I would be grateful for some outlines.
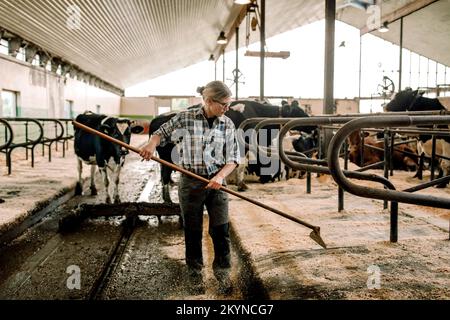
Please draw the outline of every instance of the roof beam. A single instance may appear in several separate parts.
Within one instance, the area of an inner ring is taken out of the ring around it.
[[[264,57],[267,58],[279,58],[286,59],[290,57],[290,52],[288,51],[270,52],[266,51],[264,54]],[[252,57],[261,57],[261,52],[259,51],[248,51],[250,50],[246,51],[245,56]]]
[[[439,0],[417,0],[410,3],[392,12],[385,15],[381,18],[381,24],[385,22],[389,24],[396,21],[417,11],[422,9],[427,6]],[[374,31],[379,29],[378,28],[370,29],[367,25],[360,29],[360,35],[362,36],[367,33]]]

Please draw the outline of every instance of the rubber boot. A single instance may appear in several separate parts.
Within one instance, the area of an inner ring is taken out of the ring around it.
[[[230,277],[231,265],[230,243],[229,228],[229,223],[223,225],[217,226],[210,229],[210,235],[213,241],[215,256],[213,263],[213,271],[215,276],[219,283],[219,293],[224,294],[230,294],[233,289]]]
[[[204,294],[205,290],[204,286],[202,270],[203,266],[202,247],[202,231],[200,231],[185,229],[185,237],[186,261],[188,276],[188,282],[189,290],[191,294]]]

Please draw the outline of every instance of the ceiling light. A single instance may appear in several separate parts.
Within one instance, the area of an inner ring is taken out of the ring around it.
[[[245,5],[250,3],[252,1],[248,0],[235,0],[234,3],[240,5]]]
[[[388,22],[384,22],[382,26],[378,29],[379,32],[384,33],[389,31]]]
[[[225,33],[222,31],[219,36],[217,40],[217,43],[223,45],[223,44],[227,44],[228,41],[226,37],[225,38]]]

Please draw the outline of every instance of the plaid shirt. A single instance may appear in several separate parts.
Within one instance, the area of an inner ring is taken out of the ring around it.
[[[154,134],[161,136],[161,141],[160,146],[164,146],[169,142],[174,142],[177,146],[178,155],[172,152],[172,161],[186,169],[196,174],[206,176],[211,176],[217,173],[224,165],[233,163],[240,164],[240,155],[238,143],[236,137],[236,131],[233,122],[227,116],[222,116],[215,119],[211,129],[209,127],[203,108],[197,108],[181,112],[160,127]]]

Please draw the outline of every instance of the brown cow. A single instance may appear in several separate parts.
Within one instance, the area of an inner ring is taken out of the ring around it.
[[[408,153],[416,154],[416,152],[406,145],[399,145],[394,148],[393,161],[393,165],[395,170],[417,171],[418,157],[406,155],[400,151],[410,152]],[[364,159],[362,166],[367,166],[384,160],[384,151],[373,149],[367,146],[370,145],[384,150],[384,141],[378,141],[366,133],[364,140]],[[359,131],[355,131],[351,134],[350,134],[347,140],[349,147],[349,160],[359,166],[361,165],[361,147],[362,149],[361,137]]]

